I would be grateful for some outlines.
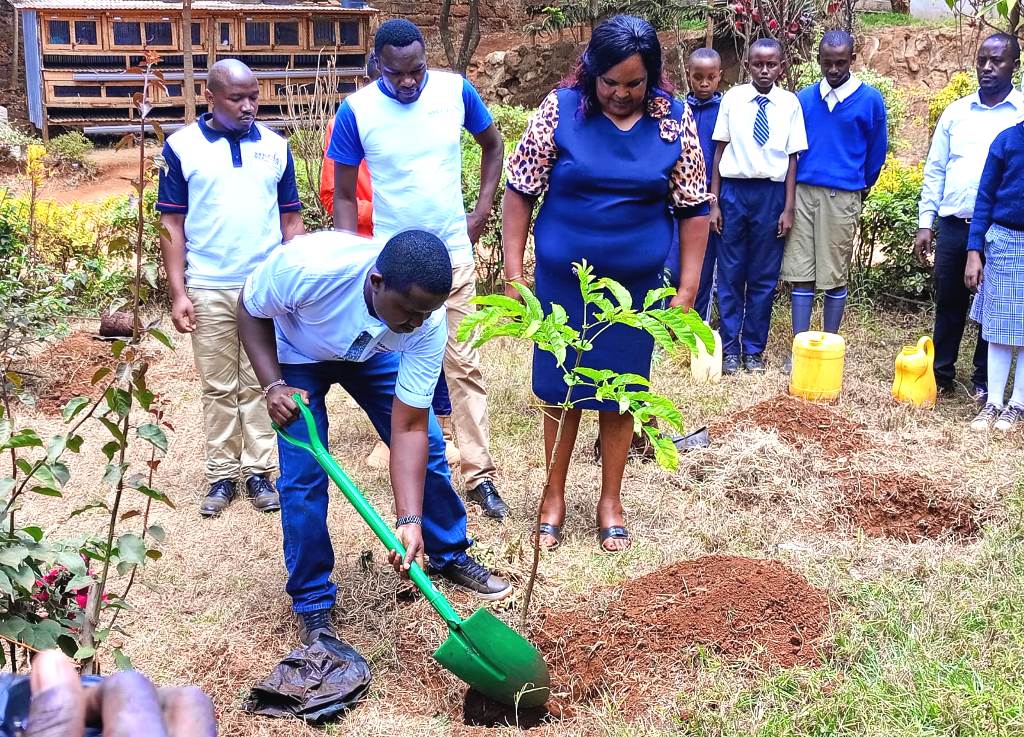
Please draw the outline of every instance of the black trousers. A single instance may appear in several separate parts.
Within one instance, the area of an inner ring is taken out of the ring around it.
[[[956,361],[958,357],[969,310],[971,293],[964,284],[969,226],[967,221],[954,217],[940,217],[937,222],[934,273],[935,323],[933,340],[935,348],[934,374],[939,387],[950,387],[956,378]],[[975,386],[987,387],[987,342],[982,338],[979,330],[978,340],[974,352],[972,381]]]

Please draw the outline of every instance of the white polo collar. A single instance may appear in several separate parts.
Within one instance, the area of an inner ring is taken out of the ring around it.
[[[831,93],[839,103],[843,102],[848,98],[860,87],[862,83],[855,75],[851,74],[849,78],[841,85],[837,89],[830,86],[826,79],[822,78],[819,84],[819,91],[822,99],[826,100]]]

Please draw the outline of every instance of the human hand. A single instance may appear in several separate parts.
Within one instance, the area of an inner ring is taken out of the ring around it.
[[[519,283],[526,286],[521,277],[513,280],[506,280],[504,284],[504,295],[518,301],[522,301],[522,296],[518,289],[515,287],[515,283]]]
[[[721,235],[723,224],[723,219],[720,206],[717,201],[711,204],[709,216],[710,226],[711,232]]]
[[[179,333],[192,333],[196,328],[197,324],[194,307],[190,298],[186,294],[182,294],[173,300],[171,313],[173,325]]]
[[[669,308],[673,308],[680,307],[686,310],[692,309],[695,299],[695,294],[691,293],[680,288],[670,301]]]
[[[397,573],[407,578],[412,563],[416,562],[422,569],[425,565],[423,537],[421,525],[413,523],[400,526],[396,531],[399,539],[406,551],[404,559],[395,551],[389,551],[389,561]]]
[[[965,286],[973,292],[976,292],[982,283],[983,279],[983,265],[979,251],[975,250],[968,251],[964,280]]]
[[[146,677],[136,671],[123,671],[107,677],[97,686],[83,687],[72,661],[57,650],[40,652],[33,661],[30,679],[32,696],[27,727],[23,733],[24,737],[83,737],[87,725],[100,725],[103,734],[112,737],[127,735],[134,737],[216,737],[216,720],[213,705],[202,691],[194,687],[157,689]]]
[[[791,209],[784,209],[779,219],[778,224],[777,237],[784,238],[789,234],[793,226],[794,220],[794,211]]]
[[[919,228],[915,237],[913,248],[913,255],[919,262],[923,264],[927,262],[927,258],[931,255],[933,248],[933,231],[929,228]]]
[[[491,214],[489,210],[482,212],[475,210],[467,215],[467,226],[470,242],[475,246],[484,233]]]
[[[268,413],[273,422],[280,427],[285,427],[298,418],[300,413],[297,405],[292,397],[297,392],[307,406],[308,404],[308,391],[284,385],[280,385],[271,389],[266,398]]]

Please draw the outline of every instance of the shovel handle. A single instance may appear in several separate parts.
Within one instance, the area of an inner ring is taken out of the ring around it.
[[[395,552],[404,559],[406,550],[393,530],[381,517],[359,490],[347,474],[329,453],[321,441],[312,412],[297,392],[293,397],[306,424],[309,442],[301,440],[274,423],[273,428],[284,441],[310,452],[328,475],[340,489],[345,497],[388,550]],[[461,627],[462,620],[443,594],[439,591],[419,564],[413,561],[408,572],[409,577],[449,626],[455,628]]]

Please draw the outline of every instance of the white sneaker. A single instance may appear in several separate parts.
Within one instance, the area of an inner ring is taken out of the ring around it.
[[[982,408],[970,423],[970,429],[975,432],[988,432],[991,428],[993,424],[1000,415],[1000,408],[989,402]]]
[[[1004,433],[1009,431],[1024,419],[1024,407],[1012,404],[1009,404],[1001,413],[994,424],[994,428],[998,431]]]

